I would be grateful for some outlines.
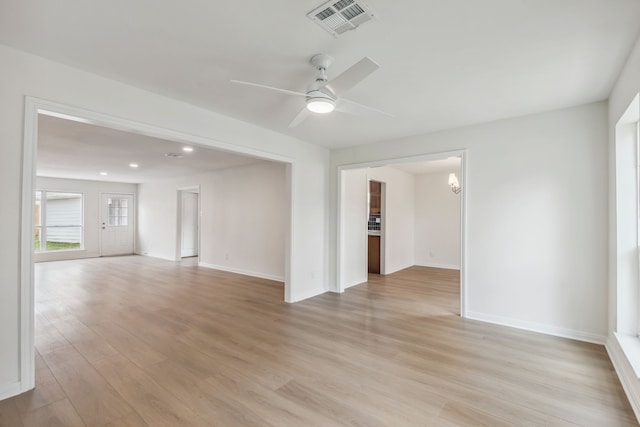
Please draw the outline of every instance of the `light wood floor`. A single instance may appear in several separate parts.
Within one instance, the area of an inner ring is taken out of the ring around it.
[[[458,272],[416,267],[386,277],[370,276],[369,282],[348,290],[344,295],[327,294],[293,305],[283,303],[283,287],[279,283],[142,257],[120,257],[36,264],[36,304],[37,388],[32,392],[0,402],[0,425],[13,427],[50,426],[395,426],[628,426],[637,424],[603,347],[463,319],[458,316]]]

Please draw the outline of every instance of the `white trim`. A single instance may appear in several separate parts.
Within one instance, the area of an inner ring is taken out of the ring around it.
[[[257,272],[236,268],[226,266],[222,266],[203,262],[199,262],[198,265],[202,267],[233,273],[238,274],[270,280],[281,282],[284,282],[284,277]]]
[[[455,156],[461,156],[460,173],[460,181],[462,188],[460,206],[460,248],[461,252],[460,259],[460,317],[468,317],[466,300],[467,296],[467,273],[466,262],[467,240],[466,231],[467,227],[466,204],[468,190],[467,175],[467,149],[460,149],[451,151],[428,153],[409,157],[395,158],[351,164],[339,165],[336,170],[337,176],[336,215],[337,221],[335,233],[336,238],[335,271],[335,293],[343,293],[346,287],[342,282],[341,275],[342,266],[340,261],[342,252],[341,247],[342,221],[341,217],[342,205],[341,201],[342,195],[343,171],[347,170],[374,167],[379,167],[394,164],[439,160]],[[385,275],[393,272],[385,271]]]
[[[336,196],[335,229],[335,259],[334,257],[335,267],[333,281],[330,291],[340,294],[343,293],[346,287],[342,282],[341,275],[342,268],[341,257],[342,252],[341,247],[342,246],[341,239],[343,225],[342,222],[342,208],[343,168],[339,166],[336,171]],[[329,278],[329,282],[331,285],[331,278]]]
[[[638,379],[634,374],[633,369],[624,353],[624,351],[615,337],[609,337],[605,346],[607,352],[622,386],[633,411],[636,416],[636,418],[640,423],[640,387],[638,384]]]
[[[615,339],[633,370],[636,379],[640,379],[640,338],[636,335],[623,334],[614,332]]]
[[[295,163],[287,163],[285,167],[286,183],[286,195],[288,207],[285,211],[286,218],[285,221],[290,225],[285,231],[285,253],[284,280],[285,284],[284,291],[284,298],[285,302],[289,303],[293,302],[292,294],[293,292],[292,287],[289,285],[292,280],[292,274],[293,256],[296,252],[294,249],[295,245],[295,241],[293,237],[295,210],[294,206],[295,194],[294,190],[295,186],[295,183],[293,179],[294,169],[297,167]]]
[[[467,178],[468,172],[468,155],[466,150],[462,150],[459,154],[461,158],[460,169],[460,180],[461,190],[459,194],[460,198],[460,264],[459,268],[460,272],[460,316],[464,318],[468,317],[467,298],[467,285],[468,281],[467,270],[467,232],[467,196],[469,188],[469,184]]]
[[[631,406],[638,421],[640,421],[640,383],[617,338],[610,336],[607,341],[605,347],[615,370]]]
[[[537,323],[483,313],[468,311],[467,318],[499,325],[516,328],[533,332],[581,341],[603,345],[605,342],[605,337],[602,335],[595,334],[567,328],[558,327]]]
[[[385,275],[390,274],[387,264],[387,222],[388,218],[387,211],[387,181],[380,181],[381,186],[380,191],[381,191],[380,202],[381,221],[380,242],[380,274]],[[367,252],[367,259],[368,257],[368,250]],[[368,264],[368,258],[366,263]],[[368,265],[367,266],[367,272],[368,270]]]
[[[7,398],[14,396],[27,391],[34,387],[27,389],[22,389],[22,384],[19,380],[18,382],[10,383],[3,386],[0,390],[0,401]]]
[[[368,281],[368,279],[367,277],[363,277],[365,278],[355,280],[344,284],[342,292],[338,292],[340,293],[344,292],[346,289],[362,284]]]
[[[445,159],[449,157],[461,156],[466,153],[466,149],[460,149],[456,150],[452,150],[441,152],[424,153],[424,154],[406,157],[384,159],[357,163],[351,163],[338,166],[338,170],[344,170],[368,168],[383,167],[383,166],[407,163],[424,162]]]
[[[158,255],[151,253],[146,252],[144,253],[136,253],[136,255],[159,259],[174,262],[174,263],[179,261],[180,260],[176,260],[174,257],[170,257],[162,255]],[[116,256],[127,256],[125,255],[113,255]]]
[[[41,253],[36,254],[34,259],[34,263],[38,263],[58,261],[76,260],[85,259],[95,258],[100,257],[100,254],[94,251],[89,251],[85,250],[64,250],[52,251]]]
[[[19,391],[23,392],[35,387],[35,328],[34,324],[35,314],[34,282],[33,241],[33,207],[35,203],[36,166],[37,145],[38,109],[37,102],[28,96],[25,100],[25,116],[23,154],[21,218],[20,269],[20,384]]]
[[[460,270],[460,265],[455,264],[437,263],[438,262],[432,263],[431,262],[427,264],[416,264],[416,266],[434,268],[444,269],[455,270]]]
[[[196,146],[201,146],[287,164],[289,169],[295,167],[293,158],[230,143],[150,125],[81,108],[29,96],[25,96],[23,157],[22,164],[22,189],[20,218],[21,223],[20,256],[20,335],[19,339],[20,379],[19,391],[23,392],[32,389],[35,385],[34,273],[33,252],[33,213],[36,167],[38,114],[44,114],[56,117],[88,123],[166,140],[170,140]],[[285,242],[285,301],[293,303],[291,284],[292,257],[296,254],[293,249],[294,235],[293,231],[294,205],[294,193],[295,183],[291,172],[287,180],[289,192],[290,211],[289,225]],[[136,234],[134,231],[134,251],[136,247]],[[134,195],[135,205],[137,205],[137,195]]]
[[[385,273],[381,273],[381,275],[390,275],[403,270],[410,268],[414,266],[415,265],[411,263],[403,266],[402,265],[398,267],[393,267],[386,270]]]
[[[314,290],[305,292],[299,295],[293,295],[291,300],[286,302],[290,303],[293,303],[305,300],[325,293],[329,291],[325,289],[322,290],[318,291]]]

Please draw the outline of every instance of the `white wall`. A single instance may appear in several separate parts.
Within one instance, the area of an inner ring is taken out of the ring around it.
[[[433,173],[415,176],[415,249],[414,256],[416,265],[441,268],[460,269],[460,205],[461,195],[453,193],[448,183],[448,173]],[[461,175],[459,169],[453,170],[459,178]]]
[[[177,192],[179,188],[198,185],[201,177],[197,176],[190,179],[181,177],[147,183],[138,184],[138,199],[137,230],[135,250],[137,254],[146,255],[172,261],[176,261],[177,218],[178,200]]]
[[[34,257],[35,262],[96,257],[100,256],[100,193],[117,193],[134,194],[134,200],[137,193],[137,184],[131,184],[65,179],[42,177],[37,177],[36,182],[36,189],[40,190],[57,191],[78,192],[84,194],[84,249],[76,251],[63,251],[43,253],[36,253]]]
[[[0,398],[25,390],[32,386],[30,377],[20,370],[20,306],[22,277],[29,277],[20,269],[21,197],[22,168],[25,95],[113,117],[127,119],[133,127],[155,130],[154,136],[167,134],[182,135],[184,140],[218,148],[247,153],[260,153],[266,158],[291,161],[292,183],[292,221],[290,267],[290,290],[289,301],[297,301],[323,292],[327,290],[328,226],[328,175],[329,153],[327,149],[214,113],[198,107],[12,49],[4,46],[0,46],[0,165],[0,198],[3,207],[0,211],[0,221],[4,226],[3,245],[0,249],[0,363]]]
[[[203,239],[201,261],[205,265],[215,268],[283,281],[284,280],[286,220],[287,205],[286,192],[286,172],[285,165],[271,162],[252,166],[224,170],[213,174],[212,179],[202,185],[203,217],[202,232],[208,239]]]
[[[383,182],[383,233],[381,242],[384,252],[381,258],[381,273],[389,274],[414,265],[414,179],[412,175],[392,167],[382,167],[367,169],[347,169],[343,171],[342,180],[341,210],[342,226],[340,254],[341,274],[341,290],[367,280],[367,228],[368,212],[367,201],[368,181],[373,180]]]
[[[201,217],[201,236],[200,261],[201,265],[249,275],[283,281],[285,272],[285,243],[287,210],[285,164],[273,162],[262,162],[252,165],[227,169],[204,174],[151,183],[139,184],[139,225],[137,253],[172,260],[180,259],[177,250],[177,192],[179,188],[200,185]]]
[[[624,353],[619,341],[614,334],[618,328],[617,322],[619,305],[626,302],[618,300],[618,278],[624,273],[618,270],[618,243],[617,238],[618,230],[616,206],[618,205],[616,198],[616,124],[632,101],[640,91],[640,40],[639,38],[632,52],[614,87],[609,99],[609,149],[608,153],[609,161],[609,240],[609,307],[607,349],[637,417],[640,419],[640,382],[629,361],[629,356]],[[632,357],[640,357],[640,345],[637,341],[632,339],[628,344],[626,351],[635,350],[636,354]]]
[[[332,170],[335,176],[338,166],[385,160],[393,163],[402,158],[466,149],[466,175],[463,183],[466,208],[466,315],[473,318],[574,338],[603,342],[606,333],[607,301],[606,277],[607,273],[606,247],[607,243],[607,164],[606,103],[600,102],[572,108],[388,142],[346,149],[332,152]]]
[[[367,281],[368,256],[367,251],[367,225],[368,211],[367,200],[368,186],[367,169],[355,169],[342,171],[341,212],[341,226],[340,261],[342,266],[340,280],[341,290]]]

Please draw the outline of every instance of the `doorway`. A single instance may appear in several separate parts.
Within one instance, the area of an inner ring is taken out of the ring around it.
[[[235,155],[247,156],[284,164],[286,170],[285,193],[286,211],[292,213],[293,173],[294,160],[290,157],[258,150],[243,146],[236,146],[209,138],[162,128],[62,104],[29,97],[25,99],[25,119],[22,175],[20,269],[21,274],[20,297],[20,390],[27,391],[35,386],[34,267],[34,199],[36,183],[36,171],[38,148],[38,127],[39,117],[46,116],[99,126],[109,129],[126,132],[144,137],[183,144],[188,144]],[[294,294],[291,284],[293,224],[291,215],[285,215],[284,251],[284,301],[293,302]],[[97,213],[92,217],[101,221],[95,226],[96,238],[101,241],[96,247],[96,255],[114,254],[121,251],[131,253],[132,250],[113,249],[107,244],[102,254],[102,239],[96,236],[103,236],[102,219],[104,217],[104,238],[108,241],[108,214]],[[127,223],[134,227],[133,196],[129,194],[131,202],[127,201]],[[177,154],[169,151],[165,157],[180,158]],[[135,238],[131,236],[129,245],[135,245]],[[100,203],[95,203],[96,209],[103,204],[100,196]],[[137,168],[138,164],[131,163],[128,167]],[[158,212],[162,212],[162,206],[154,207]]]
[[[100,221],[101,225],[100,245],[101,249],[101,256],[129,255],[134,253],[134,196],[130,194],[123,194],[103,193],[101,196],[101,217]]]
[[[343,292],[348,288],[368,281],[368,258],[371,235],[365,223],[370,217],[370,181],[383,182],[381,207],[381,238],[382,256],[380,274],[390,274],[414,266],[460,270],[460,315],[466,318],[465,289],[466,284],[465,251],[465,200],[467,191],[453,191],[448,181],[449,175],[455,172],[460,179],[460,188],[465,189],[465,150],[460,150],[391,160],[348,165],[338,167],[338,209],[336,269],[337,292]],[[428,220],[430,227],[426,231],[444,231],[426,236],[424,224]],[[436,213],[424,206],[438,208]],[[442,217],[450,220],[445,224],[441,221]]]
[[[199,257],[200,227],[200,202],[199,187],[195,187],[178,190],[178,209],[177,250],[176,259],[179,260],[183,258]]]
[[[382,242],[384,233],[383,220],[384,222],[383,211],[383,195],[384,183],[376,180],[368,180],[368,201],[367,246],[368,274],[384,274],[383,249]]]

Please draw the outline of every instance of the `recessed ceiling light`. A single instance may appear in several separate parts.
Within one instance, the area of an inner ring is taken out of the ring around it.
[[[128,165],[132,168],[137,168],[140,166],[136,163],[131,163]]]
[[[109,175],[108,174],[107,172],[100,172],[100,175],[105,176]]]
[[[188,152],[192,152],[193,150],[193,148],[192,147],[188,147],[186,146],[182,148],[184,150],[182,151]]]

